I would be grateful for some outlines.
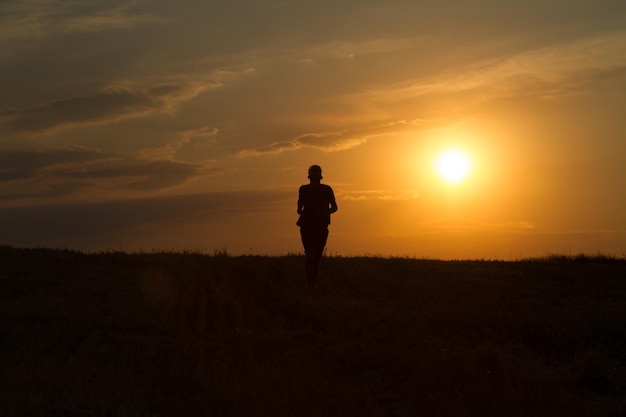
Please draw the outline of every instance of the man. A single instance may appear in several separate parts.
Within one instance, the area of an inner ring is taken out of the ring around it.
[[[314,289],[319,269],[319,263],[325,247],[328,235],[328,226],[330,222],[330,215],[338,210],[333,191],[331,187],[321,183],[322,175],[321,167],[313,164],[308,171],[309,184],[300,186],[297,207],[297,212],[300,216],[297,223],[300,228],[300,232],[306,256],[305,267],[308,289]]]

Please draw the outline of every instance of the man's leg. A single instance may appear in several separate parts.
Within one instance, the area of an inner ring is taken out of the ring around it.
[[[327,241],[328,233],[328,228],[301,228],[301,235],[306,257],[305,264],[305,269],[307,281],[307,284],[310,289],[314,288],[317,278],[319,270],[319,264]]]

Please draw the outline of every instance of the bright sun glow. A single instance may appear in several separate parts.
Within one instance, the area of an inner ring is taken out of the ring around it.
[[[452,185],[460,183],[463,180],[469,175],[472,166],[470,158],[463,151],[456,149],[450,149],[443,152],[438,158],[436,162],[436,170],[443,180]]]

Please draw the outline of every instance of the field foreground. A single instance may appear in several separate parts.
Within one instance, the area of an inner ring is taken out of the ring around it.
[[[515,262],[418,260],[394,258],[324,258],[318,290],[313,295],[305,291],[302,256],[264,257],[164,253],[142,254],[107,253],[85,254],[70,251],[0,247],[0,416],[514,416],[626,416],[626,261],[600,258],[554,258]]]

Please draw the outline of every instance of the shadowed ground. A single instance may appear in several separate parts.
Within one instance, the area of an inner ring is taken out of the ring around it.
[[[600,257],[559,257],[517,262],[462,261],[454,262],[375,257],[323,259],[317,293],[306,292],[302,256],[265,257],[163,253],[129,255],[122,253],[82,254],[78,252],[1,247],[0,254],[0,416],[422,416],[626,416],[626,261]]]

